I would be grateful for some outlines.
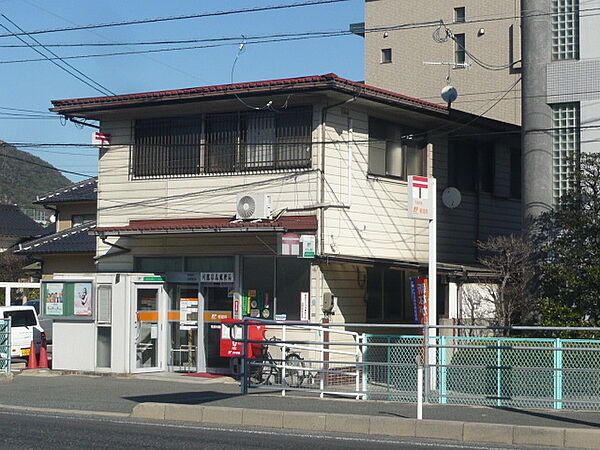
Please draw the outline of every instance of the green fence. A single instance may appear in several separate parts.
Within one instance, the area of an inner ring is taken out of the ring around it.
[[[0,319],[0,373],[3,372],[9,373],[11,370],[10,363],[11,365],[11,341],[10,337],[11,325],[10,319]]]
[[[600,409],[600,341],[594,340],[535,338],[460,337],[453,336],[429,338],[429,348],[425,348],[423,336],[395,336],[367,335],[367,343],[377,345],[367,347],[364,358],[365,384],[368,398],[401,401],[413,401],[416,397],[416,368],[415,357],[428,354],[431,361],[426,369],[425,393],[428,402],[509,407],[524,407],[566,409]]]

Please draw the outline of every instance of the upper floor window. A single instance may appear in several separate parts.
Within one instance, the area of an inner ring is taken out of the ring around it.
[[[455,34],[455,64],[464,64],[466,61],[466,49],[465,44],[466,46],[465,34]]]
[[[579,59],[579,0],[552,0],[552,60]]]
[[[96,214],[84,214],[82,215],[73,215],[71,219],[72,223],[72,226],[75,226],[80,225],[84,223],[91,222],[96,220]]]
[[[381,50],[381,63],[392,63],[392,49],[390,48],[386,48]]]
[[[492,144],[487,145],[482,142],[462,140],[450,142],[448,157],[448,179],[449,185],[465,191],[472,191],[492,193],[494,188],[494,150]]]
[[[465,7],[456,7],[458,8],[454,8],[454,22],[458,23],[462,23],[466,21],[466,12]]]
[[[422,132],[403,127],[397,124],[374,118],[369,118],[369,154],[368,161],[370,174],[394,177],[406,180],[409,175],[426,175],[426,151],[427,143]]]
[[[226,173],[275,169],[286,169],[311,167],[312,108],[292,108],[281,112],[263,111],[250,111],[222,114],[209,114],[204,117],[196,117],[137,120],[135,126],[135,141],[132,155],[131,172],[134,177],[191,176],[207,173]]]

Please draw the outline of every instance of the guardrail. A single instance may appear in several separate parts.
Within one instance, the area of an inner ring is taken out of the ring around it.
[[[10,317],[5,319],[0,319],[0,373],[11,373],[11,321]]]
[[[269,321],[254,319],[240,323],[242,342],[264,345],[263,356],[253,359],[244,357],[242,367],[242,391],[265,388],[281,390],[283,396],[288,391],[300,391],[365,399],[377,399],[410,402],[419,400],[418,368],[423,368],[422,396],[425,402],[434,403],[565,409],[587,409],[600,410],[600,340],[519,336],[507,337],[454,335],[459,331],[475,331],[491,334],[499,331],[523,334],[581,332],[598,335],[600,328],[562,327],[504,327],[396,324],[372,324],[354,323],[340,324]],[[248,340],[248,326],[258,323],[267,325],[268,332],[277,337],[263,340]],[[281,348],[281,354],[275,354],[273,348]]]

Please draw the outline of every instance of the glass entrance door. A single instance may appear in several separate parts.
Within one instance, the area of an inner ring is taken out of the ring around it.
[[[135,285],[134,290],[134,297],[135,301],[134,306],[134,371],[138,372],[158,370],[162,369],[161,340],[161,313],[162,285]]]
[[[173,284],[169,290],[170,299],[168,333],[169,351],[169,371],[192,372],[197,371],[198,361],[198,317],[199,312],[198,289],[198,284]]]
[[[204,284],[202,287],[202,295],[204,300],[203,323],[203,337],[206,365],[207,369],[212,372],[226,372],[229,368],[229,358],[220,357],[221,319],[232,318],[233,298],[233,285]]]

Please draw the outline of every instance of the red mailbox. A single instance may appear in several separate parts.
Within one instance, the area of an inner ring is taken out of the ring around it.
[[[233,340],[232,337],[239,340],[243,339],[242,332],[242,326],[234,326],[240,324],[243,320],[235,319],[221,319],[221,330],[220,357],[241,357],[243,352],[242,343],[238,341]],[[266,326],[259,324],[250,322],[248,326],[248,340],[265,341]],[[256,358],[262,355],[263,344],[257,343],[247,343],[247,358]]]

